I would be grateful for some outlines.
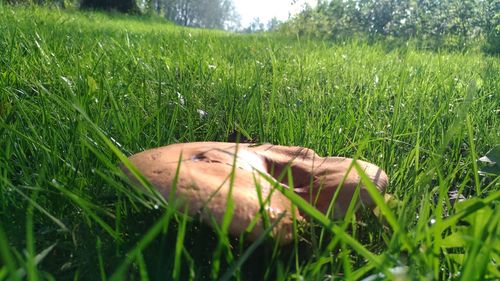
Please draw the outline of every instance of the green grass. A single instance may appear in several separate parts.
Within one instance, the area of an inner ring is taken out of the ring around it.
[[[157,19],[30,8],[0,7],[0,279],[61,280],[156,280],[174,279],[181,280],[316,280],[373,278],[444,279],[474,280],[499,278],[499,188],[498,174],[479,175],[484,164],[476,160],[500,143],[499,101],[500,59],[477,53],[435,53],[404,49],[388,51],[383,46],[352,43],[337,45],[328,42],[285,37],[277,34],[241,35],[176,27]],[[376,196],[383,220],[366,213],[360,223],[352,212],[342,221],[331,221],[292,193],[282,191],[316,221],[308,226],[297,225],[296,242],[282,249],[264,235],[252,244],[226,235],[225,229],[214,230],[174,210],[156,197],[145,196],[130,186],[117,166],[124,157],[148,148],[188,141],[225,141],[234,129],[245,132],[260,142],[311,147],[321,155],[355,156],[375,163],[386,170],[391,180],[388,191],[401,201],[391,208]],[[455,189],[469,199],[455,205],[446,194]]]

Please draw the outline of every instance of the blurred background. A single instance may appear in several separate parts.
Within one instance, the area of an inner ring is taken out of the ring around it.
[[[466,49],[472,47],[480,47],[484,52],[497,54],[500,49],[500,1],[496,0],[324,0],[257,0],[253,1],[241,0],[3,0],[9,4],[33,4],[53,6],[66,9],[81,9],[102,10],[162,17],[178,25],[243,32],[275,31],[287,34],[295,34],[343,41],[349,38],[355,38],[371,42],[383,40],[396,45],[411,43],[418,47],[429,49]]]

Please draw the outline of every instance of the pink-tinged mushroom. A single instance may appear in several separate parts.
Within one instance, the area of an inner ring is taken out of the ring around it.
[[[358,205],[373,208],[374,204],[367,190],[360,182],[360,177],[354,168],[349,169],[353,160],[349,158],[337,157],[320,157],[312,149],[266,144],[261,145],[212,142],[197,142],[193,143],[181,143],[148,150],[131,156],[130,160],[161,194],[168,199],[175,185],[174,197],[182,203],[178,205],[183,211],[186,206],[190,216],[199,215],[204,223],[210,224],[214,221],[221,226],[230,193],[234,202],[234,212],[228,231],[231,235],[239,235],[249,230],[248,240],[255,240],[265,229],[261,218],[254,219],[265,211],[271,223],[277,223],[271,233],[283,244],[289,243],[292,239],[293,218],[305,220],[298,209],[292,207],[291,201],[275,188],[277,184],[290,188],[325,214],[336,192],[340,187],[333,211],[335,217],[343,217],[354,195],[356,188],[360,186]],[[384,171],[375,165],[357,159],[357,162],[380,192],[384,192],[388,179]],[[290,168],[294,186],[289,186],[287,172]],[[133,179],[132,173],[125,169],[128,176]],[[248,229],[253,220],[256,225]],[[179,175],[174,185],[177,170]]]

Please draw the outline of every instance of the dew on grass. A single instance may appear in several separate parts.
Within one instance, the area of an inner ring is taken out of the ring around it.
[[[408,271],[408,267],[406,266],[396,266],[398,267],[394,267],[390,269],[389,269],[394,276],[395,274],[395,280],[407,280],[406,275]]]
[[[61,76],[61,78],[71,89],[72,85],[72,81],[68,78],[64,76]]]
[[[68,162],[63,160],[63,161],[67,167],[71,169],[72,171],[76,171],[76,169],[72,164]]]
[[[111,141],[116,145],[121,148],[122,148],[122,145],[112,137],[110,137]]]
[[[60,268],[61,271],[64,271],[70,269],[72,267],[72,263],[71,262],[67,262],[63,264]]]
[[[185,100],[183,96],[180,92],[176,92],[178,98],[181,105],[185,105]]]
[[[98,146],[98,143],[94,140],[88,136],[87,137],[87,138],[90,142],[96,146]]]
[[[208,113],[205,111],[201,109],[197,109],[197,113],[198,113],[200,118],[202,119],[206,117]]]

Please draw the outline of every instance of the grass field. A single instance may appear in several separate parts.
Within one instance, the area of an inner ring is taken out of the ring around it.
[[[382,46],[352,42],[343,44],[280,36],[276,34],[239,35],[215,31],[180,28],[159,20],[92,13],[68,12],[38,8],[0,8],[0,280],[124,280],[331,280],[336,279],[397,280],[474,280],[499,278],[500,226],[498,170],[480,174],[486,164],[477,160],[500,143],[500,59],[476,52],[464,53],[428,52],[407,48],[388,51]],[[268,238],[252,244],[217,232],[132,189],[117,166],[120,158],[146,149],[172,143],[194,141],[225,141],[235,129],[261,142],[311,147],[321,155],[355,156],[383,167],[391,179],[388,191],[401,201],[391,208],[380,202],[382,221],[369,213],[335,222],[316,216],[316,224],[298,227],[294,244],[281,248]],[[457,191],[468,199],[459,203],[448,200],[449,191]],[[489,154],[491,159],[498,157],[498,148]]]

